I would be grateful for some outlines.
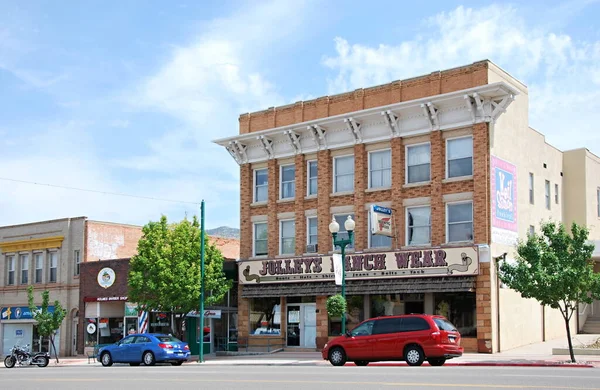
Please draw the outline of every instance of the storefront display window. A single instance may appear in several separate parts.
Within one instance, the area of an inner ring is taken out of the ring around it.
[[[170,323],[170,319],[168,314],[163,312],[152,312],[148,314],[150,318],[149,329],[150,333],[159,333],[168,334],[172,333]]]
[[[355,295],[353,296],[347,296],[346,330],[351,330],[359,324],[359,323],[365,319],[364,310],[364,295]],[[341,334],[341,317],[329,317],[329,336],[337,336]]]
[[[39,335],[37,326],[33,326],[33,333],[32,346],[31,351],[34,352],[49,352],[49,337],[47,336],[43,337]]]
[[[253,298],[250,303],[250,334],[255,335],[280,335],[281,315],[280,298]]]
[[[460,333],[463,337],[477,337],[476,320],[476,300],[475,293],[434,293],[435,313],[446,317],[455,325]]]
[[[123,318],[100,318],[98,322],[99,344],[110,344],[115,343],[123,338]]]
[[[98,323],[96,318],[86,318],[84,327],[85,337],[85,347],[93,347],[97,345],[98,333]]]

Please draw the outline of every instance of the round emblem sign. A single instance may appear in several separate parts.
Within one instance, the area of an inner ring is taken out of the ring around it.
[[[90,335],[91,334],[95,333],[96,329],[96,325],[93,323],[89,323],[87,326],[87,331]]]
[[[100,270],[97,277],[98,284],[102,287],[106,289],[113,285],[115,280],[115,273],[112,269],[107,267]]]

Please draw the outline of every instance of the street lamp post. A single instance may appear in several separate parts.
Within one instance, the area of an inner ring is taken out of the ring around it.
[[[338,240],[337,237],[340,227],[334,217],[332,218],[332,222],[330,223],[329,228],[333,238],[333,242],[334,246],[339,246],[341,250],[342,264],[342,275],[341,294],[344,300],[346,299],[345,292],[345,272],[346,264],[345,253],[345,249],[347,245],[352,244],[353,240],[353,232],[355,228],[355,222],[349,214],[347,219],[344,224],[344,226],[348,234],[348,239],[342,239]],[[346,334],[346,312],[342,312],[342,322],[341,326],[342,334]]]

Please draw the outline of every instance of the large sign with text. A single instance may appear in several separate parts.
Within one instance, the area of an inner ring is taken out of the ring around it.
[[[491,172],[492,224],[492,241],[498,243],[509,245],[515,244],[518,237],[517,200],[517,166],[491,155]]]
[[[29,320],[33,319],[33,315],[28,307],[24,306],[13,306],[11,307],[5,307],[0,309],[0,320]],[[48,312],[53,314],[54,310],[54,306],[48,306]],[[41,306],[37,306],[38,311],[41,311]]]
[[[476,247],[455,247],[453,248],[433,248],[382,253],[372,253],[350,254],[346,256],[345,263],[346,280],[394,278],[478,275],[479,271],[478,253]],[[243,284],[278,283],[285,282],[334,281],[334,267],[332,255],[319,257],[299,257],[283,259],[248,260],[239,262],[239,281]]]

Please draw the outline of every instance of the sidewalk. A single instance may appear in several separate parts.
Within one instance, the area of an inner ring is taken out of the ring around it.
[[[565,337],[524,346],[494,354],[466,353],[462,357],[448,360],[445,366],[541,366],[564,367],[600,367],[600,355],[575,355],[577,363],[575,364],[565,362],[571,359],[569,355],[552,355],[552,348],[563,348],[567,346],[567,341]],[[255,355],[221,356],[205,355],[203,365],[330,365],[327,361],[323,360],[320,352],[300,352],[287,351],[269,354]],[[66,357],[60,359],[58,366],[85,365],[101,365],[96,360],[89,363],[87,357]],[[573,347],[592,343],[600,337],[598,334],[592,335],[580,334],[573,337]],[[406,366],[406,362],[379,362],[370,364],[370,366]],[[193,356],[186,364],[198,364],[198,356]],[[51,361],[49,366],[57,366],[56,361]]]

